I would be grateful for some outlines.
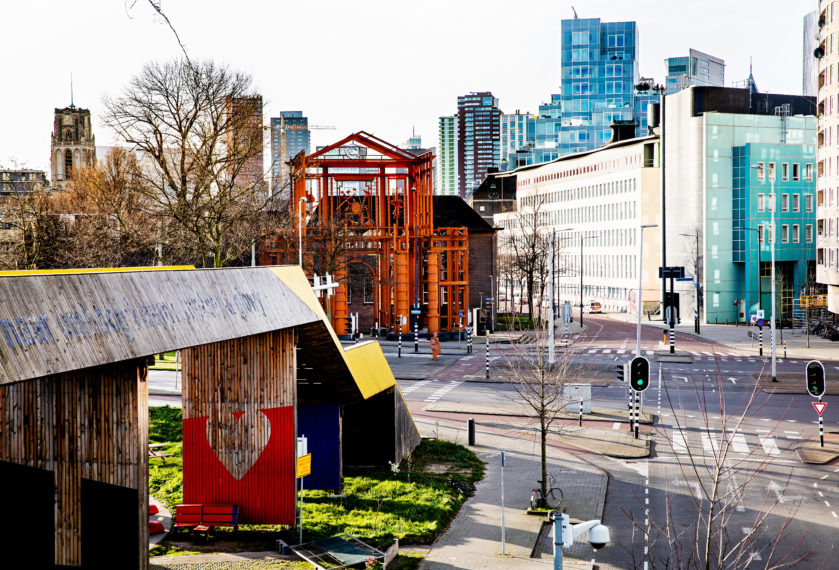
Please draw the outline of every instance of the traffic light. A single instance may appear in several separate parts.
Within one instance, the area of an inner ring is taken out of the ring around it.
[[[806,387],[809,394],[814,397],[821,397],[825,392],[825,371],[821,362],[816,360],[808,362],[806,369]]]
[[[626,365],[624,364],[618,364],[620,365],[616,365],[616,371],[617,379],[621,382],[625,382],[625,369]]]
[[[345,332],[344,334],[352,336],[354,331],[353,326],[353,322],[354,320],[352,315],[348,315],[343,317],[345,324]]]
[[[629,366],[630,368],[630,385],[633,390],[638,391],[644,391],[649,387],[650,377],[650,366],[649,362],[645,357],[637,356],[632,359]]]

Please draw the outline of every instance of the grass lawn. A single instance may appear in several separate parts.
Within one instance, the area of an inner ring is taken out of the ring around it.
[[[176,358],[177,353],[173,351],[173,352],[162,353],[162,359],[160,354],[155,355],[155,364],[149,367],[149,369],[164,370],[181,370],[181,363]]]
[[[464,447],[440,440],[424,440],[411,456],[399,465],[398,471],[388,468],[377,471],[366,469],[361,472],[345,471],[344,498],[330,498],[327,491],[304,490],[303,525],[304,543],[346,532],[384,550],[398,537],[400,545],[429,544],[446,529],[467,497],[452,487],[450,479],[475,483],[483,477],[484,464],[470,451]],[[189,552],[254,551],[276,550],[276,539],[281,538],[291,545],[298,542],[297,529],[276,525],[240,525],[238,532],[222,527],[213,530],[208,540],[195,541],[192,531],[176,530],[150,552],[152,556]],[[166,465],[156,458],[149,461],[149,492],[167,505],[172,512],[182,501],[183,476],[182,471],[181,409],[168,407],[154,407],[149,410],[149,441],[166,443],[166,452],[174,454],[166,459]],[[420,558],[400,554],[399,564],[388,567],[406,570],[418,566]]]

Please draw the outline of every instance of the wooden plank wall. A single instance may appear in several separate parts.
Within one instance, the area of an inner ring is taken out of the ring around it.
[[[81,480],[85,479],[135,489],[139,492],[138,510],[140,558],[135,565],[126,560],[122,567],[148,568],[148,467],[147,446],[148,430],[147,369],[143,359],[126,362],[0,386],[0,460],[54,472],[55,479],[55,565],[78,566],[82,564],[82,541],[95,537],[82,537]]]
[[[189,348],[182,351],[184,430],[184,501],[188,503],[230,503],[239,505],[240,522],[283,524],[294,524],[296,367],[295,334],[290,328],[278,331]]]

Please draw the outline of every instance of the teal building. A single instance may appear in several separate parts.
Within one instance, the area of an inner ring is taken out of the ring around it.
[[[735,282],[742,288],[742,304],[747,310],[743,317],[763,309],[767,318],[771,315],[771,247],[775,248],[776,295],[776,315],[786,319],[791,317],[795,303],[808,279],[813,283],[815,276],[815,178],[816,144],[784,144],[750,143],[733,148],[733,230],[732,256]],[[775,211],[775,228],[771,223],[773,204]],[[807,132],[806,119],[801,121],[805,137]],[[811,128],[815,134],[815,123],[813,118]]]
[[[767,94],[748,89],[695,86],[666,97],[665,136],[665,186],[664,195],[666,266],[684,266],[686,275],[696,279],[675,284],[676,302],[682,322],[691,322],[695,309],[701,323],[745,322],[762,307],[768,320],[771,311],[771,248],[774,242],[776,257],[776,316],[790,318],[809,276],[814,277],[816,252],[815,213],[817,129],[813,97]],[[770,223],[772,201],[777,203],[774,229]]]

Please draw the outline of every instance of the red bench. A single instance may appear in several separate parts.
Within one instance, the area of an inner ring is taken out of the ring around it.
[[[211,528],[217,526],[233,526],[236,531],[238,527],[237,519],[238,511],[238,505],[215,505],[193,504],[176,505],[176,518],[175,527],[192,528],[197,531],[207,531]]]

